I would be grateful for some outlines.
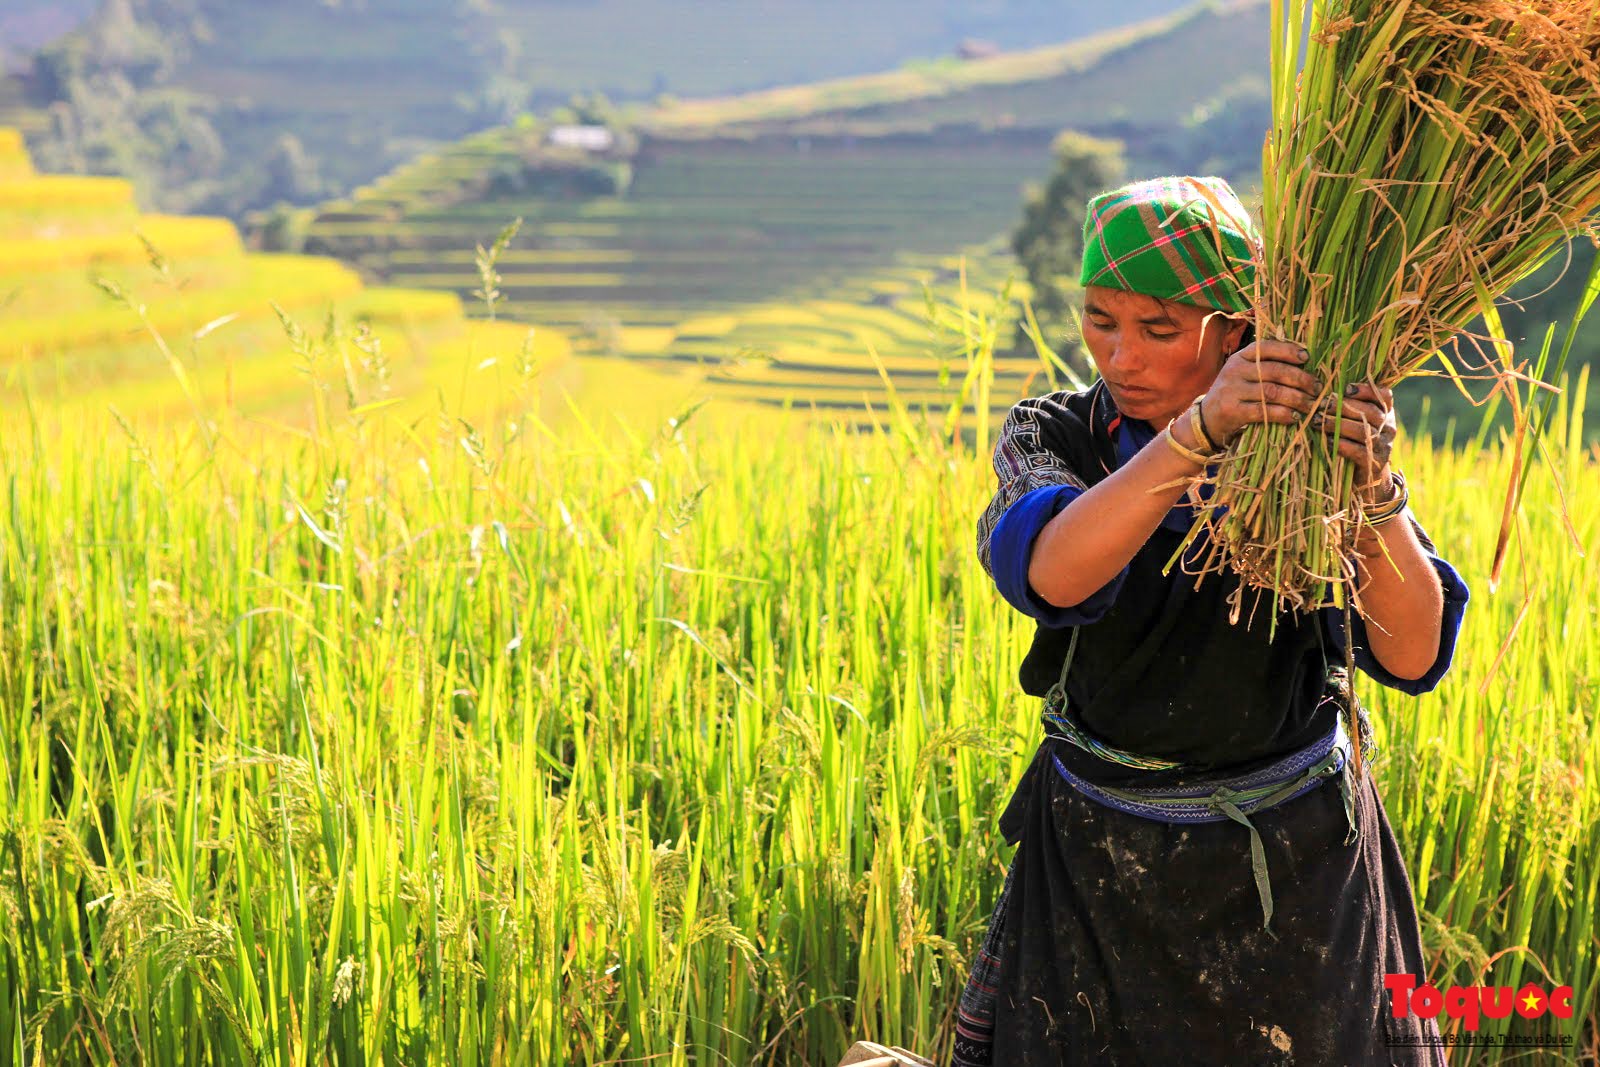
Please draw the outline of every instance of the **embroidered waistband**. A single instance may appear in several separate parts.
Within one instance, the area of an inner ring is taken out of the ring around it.
[[[1252,870],[1264,914],[1263,928],[1270,931],[1273,903],[1262,840],[1249,817],[1298,797],[1337,776],[1349,829],[1344,844],[1354,844],[1361,836],[1355,810],[1351,744],[1341,717],[1327,736],[1263,768],[1246,774],[1200,777],[1178,786],[1151,788],[1131,786],[1113,787],[1096,785],[1072,773],[1053,751],[1050,759],[1062,778],[1087,798],[1124,813],[1171,824],[1207,823],[1230,820],[1245,826],[1250,833]]]

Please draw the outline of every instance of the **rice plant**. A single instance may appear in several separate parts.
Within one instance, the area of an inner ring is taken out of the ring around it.
[[[1485,3],[1470,0],[1274,0],[1272,40],[1274,127],[1263,154],[1263,251],[1253,299],[1262,336],[1296,339],[1313,353],[1305,367],[1324,380],[1326,403],[1341,415],[1345,386],[1363,380],[1390,386],[1438,359],[1458,385],[1476,374],[1503,390],[1520,389],[1533,359],[1512,352],[1499,327],[1496,301],[1582,230],[1600,203],[1600,8],[1591,0]],[[1229,566],[1285,604],[1342,603],[1354,587],[1349,548],[1362,519],[1353,504],[1352,468],[1307,423],[1294,427],[1248,428],[1222,465],[1204,526],[1214,532],[1201,571]]]
[[[17,408],[0,423],[0,776],[0,1054],[12,1063],[832,1063],[857,1036],[940,1050],[950,1038],[951,1009],[1009,859],[994,826],[1000,807],[1038,739],[1037,707],[1015,688],[1031,627],[1001,602],[971,554],[972,521],[993,487],[984,445],[892,409],[874,435],[770,416],[748,422],[693,403],[666,419],[600,416],[619,389],[556,422],[531,411],[540,372],[511,353],[483,350],[423,418],[384,406],[375,367],[353,377],[327,352],[307,357],[317,417],[277,430],[205,410],[206,432]],[[1368,688],[1384,751],[1374,765],[1415,880],[1435,982],[1561,981],[1576,988],[1572,1042],[1593,1049],[1600,976],[1594,920],[1600,876],[1600,734],[1593,714],[1600,691],[1600,463],[1581,441],[1582,380],[1550,413],[1545,440],[1567,498],[1542,471],[1530,478],[1501,594],[1476,596],[1451,679],[1417,702]],[[1513,475],[1508,439],[1408,449],[1404,457],[1431,533],[1481,591],[1499,526],[1480,502]],[[980,350],[996,336],[981,300],[948,312]],[[986,394],[981,350],[960,386]],[[1518,1017],[1484,1031],[1521,1033]]]

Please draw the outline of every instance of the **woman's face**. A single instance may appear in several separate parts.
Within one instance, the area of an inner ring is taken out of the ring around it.
[[[1227,357],[1237,350],[1248,324],[1205,309],[1114,289],[1092,286],[1086,288],[1082,324],[1083,339],[1120,412],[1129,417],[1145,420],[1160,429],[1209,387]]]

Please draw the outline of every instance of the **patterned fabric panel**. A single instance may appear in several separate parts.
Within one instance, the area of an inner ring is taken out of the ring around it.
[[[994,1007],[1000,969],[1000,945],[1015,867],[1014,862],[1009,868],[983,942],[975,955],[968,981],[960,997],[957,1012],[955,1041],[949,1067],[992,1067],[992,1047],[994,1032]]]
[[[1044,427],[1047,416],[1035,400],[1023,400],[1012,407],[1001,428],[993,455],[993,464],[999,487],[978,522],[976,542],[978,557],[986,573],[993,577],[989,538],[1000,519],[1011,505],[1031,491],[1044,487],[1064,485],[1082,489],[1089,487],[1058,453],[1049,448],[1044,439]]]

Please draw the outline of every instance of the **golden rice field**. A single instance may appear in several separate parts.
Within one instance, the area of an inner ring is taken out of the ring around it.
[[[540,373],[495,377],[514,358],[501,357],[421,420],[384,407],[367,372],[351,393],[308,385],[307,416],[276,431],[244,426],[221,408],[130,433],[107,419],[12,410],[0,427],[9,484],[0,540],[0,746],[4,747],[0,885],[0,1047],[13,1062],[829,1063],[861,1035],[941,1050],[950,1037],[950,1010],[1008,861],[994,820],[1039,736],[1034,701],[1019,697],[1014,675],[1030,631],[997,595],[973,556],[972,527],[993,486],[984,452],[927,432],[862,435],[692,403],[669,418],[603,414],[604,394],[558,431],[532,408]],[[1375,769],[1416,883],[1433,981],[1573,984],[1572,1040],[1592,1046],[1600,986],[1595,919],[1600,878],[1600,734],[1593,714],[1600,685],[1600,458],[1563,415],[1548,441],[1553,469],[1534,474],[1509,570],[1496,593],[1485,578],[1511,458],[1502,444],[1403,451],[1419,514],[1475,591],[1453,675],[1420,700],[1365,686],[1383,746]],[[486,393],[500,397],[498,413],[459,420]]]
[[[9,128],[0,128],[0,176],[9,179],[18,179],[33,175],[33,168],[20,131]]]
[[[0,398],[12,413],[39,407],[75,417],[117,416],[138,423],[203,409],[261,418],[302,416],[307,398],[334,387],[317,363],[317,352],[337,364],[348,396],[354,376],[371,372],[383,387],[378,402],[400,406],[402,396],[422,401],[457,383],[491,351],[535,367],[576,393],[610,387],[611,367],[567,368],[572,349],[561,333],[499,323],[469,323],[458,298],[451,293],[364,287],[356,272],[331,258],[246,253],[234,225],[223,219],[138,215],[127,181],[35,174],[17,132],[0,128]],[[542,400],[547,413],[562,400],[559,390]]]
[[[825,295],[638,333],[627,341],[669,353],[687,338],[766,350],[725,367],[576,356],[561,332],[464,319],[454,296],[367,289],[327,260],[244,256],[197,267],[107,260],[144,316],[100,293],[74,307],[57,271],[2,310],[4,507],[0,507],[0,1013],[0,1062],[830,1064],[860,1036],[943,1053],[959,988],[1009,859],[994,822],[1039,737],[1036,706],[1015,683],[1032,625],[1005,605],[975,560],[972,528],[991,491],[988,418],[929,421],[865,397],[880,434],[733,399],[859,390],[879,372],[849,346],[915,340],[893,310]],[[1401,449],[1419,516],[1474,590],[1453,674],[1417,700],[1365,685],[1383,748],[1374,768],[1415,883],[1433,983],[1574,986],[1573,1047],[1600,1057],[1600,724],[1600,457],[1562,401],[1498,591],[1487,578],[1513,455],[1490,435]],[[992,359],[1000,302],[940,304],[948,366],[890,351],[882,361],[903,399],[978,410],[1046,384]],[[1529,1024],[1515,1017],[1480,1032],[1518,1034]]]

